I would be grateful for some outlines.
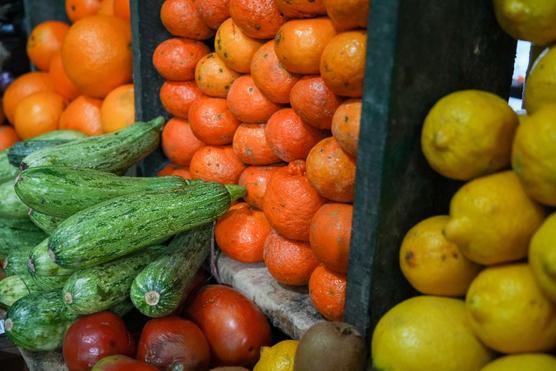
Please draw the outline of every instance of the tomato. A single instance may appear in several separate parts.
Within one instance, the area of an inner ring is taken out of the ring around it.
[[[64,338],[63,351],[64,359],[70,371],[88,371],[98,361],[104,357],[117,354],[132,356],[134,355],[134,342],[122,319],[111,312],[105,311],[82,317],[74,322],[67,331]]]
[[[91,371],[159,371],[159,369],[155,367],[136,360],[132,358],[122,355],[111,355],[102,359],[95,364]]]
[[[271,332],[269,324],[266,318],[254,303],[232,288],[220,285],[209,285],[200,290],[187,309],[188,316],[201,327],[209,343],[214,364],[221,366],[243,366],[250,367],[259,359],[260,347],[270,345],[271,337]]]
[[[139,360],[160,368],[165,369],[171,365],[179,365],[181,370],[190,371],[203,371],[208,369],[210,358],[210,353],[209,346],[205,337],[199,327],[192,322],[176,316],[170,316],[168,317],[153,319],[147,322],[143,329],[139,342],[137,356]]]

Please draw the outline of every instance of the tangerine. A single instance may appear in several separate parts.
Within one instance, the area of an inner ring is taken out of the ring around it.
[[[246,193],[244,200],[251,206],[262,210],[267,187],[269,181],[272,176],[280,167],[276,166],[252,166],[247,168],[241,173],[238,184],[246,188]]]
[[[252,38],[265,39],[273,38],[280,27],[286,20],[285,16],[281,14],[275,0],[230,0],[229,7],[230,14],[235,23],[242,29],[245,34]]]
[[[191,160],[190,167],[190,171],[194,179],[200,179],[206,181],[212,181],[227,184],[237,184],[239,177],[245,166],[234,152],[231,146],[218,147],[212,146],[204,146],[197,150]]]
[[[166,28],[172,35],[184,37],[197,40],[206,40],[214,35],[214,31],[207,26],[196,8],[193,0],[166,0],[162,5],[160,12],[161,21]]]
[[[66,23],[58,21],[47,21],[39,24],[33,29],[28,39],[26,48],[28,57],[37,68],[44,71],[48,71],[52,57],[61,49],[65,37],[70,27]]]
[[[251,62],[255,53],[263,44],[258,40],[251,38],[244,34],[240,28],[230,18],[224,21],[218,29],[215,39],[215,51],[228,67],[238,72],[249,73],[251,69]]]
[[[196,137],[193,132],[189,123],[183,119],[173,118],[168,121],[163,130],[162,135],[162,148],[165,154],[175,165],[188,166],[195,152],[205,144]]]
[[[4,93],[2,101],[3,110],[9,122],[13,124],[15,115],[16,108],[20,101],[29,96],[37,92],[48,91],[54,91],[54,85],[49,75],[43,72],[29,72],[18,77],[8,86]]]
[[[10,147],[14,144],[20,140],[16,132],[11,126],[3,125],[1,126],[0,127],[0,151],[2,151]]]
[[[66,13],[71,22],[73,23],[85,17],[96,15],[99,11],[101,7],[101,0],[65,0],[65,7]]]
[[[59,128],[62,130],[77,130],[89,136],[101,135],[103,132],[101,121],[101,112],[102,100],[87,97],[83,95],[80,96],[70,103],[62,114],[60,118]]]
[[[197,138],[209,145],[224,145],[232,143],[236,129],[239,127],[240,123],[228,108],[226,100],[221,98],[216,98],[204,97],[198,99],[191,104],[189,111],[189,121],[193,132]]]
[[[280,109],[279,105],[273,102],[264,95],[256,85],[252,77],[247,74],[235,80],[231,87],[227,97],[228,107],[238,120],[248,123],[265,123],[274,113]]]
[[[15,113],[15,121],[14,125],[18,136],[22,139],[29,139],[42,134],[58,129],[60,118],[65,107],[66,103],[65,99],[61,96],[51,91],[45,91],[33,94],[23,99],[17,106]]]
[[[343,317],[345,302],[347,281],[345,275],[341,275],[328,270],[322,264],[313,271],[309,281],[309,294],[312,302],[315,307],[327,320],[334,321],[341,321]]]
[[[346,101],[339,106],[334,115],[332,122],[332,134],[344,151],[352,156],[357,156],[357,151],[359,134],[362,108],[362,101],[353,99]]]
[[[155,50],[153,56],[153,64],[158,72],[164,79],[174,81],[189,81],[195,79],[195,69],[198,62],[206,55],[210,52],[209,48],[203,43],[198,41],[181,38],[171,38],[160,43]]]
[[[237,156],[241,159],[243,163],[250,165],[267,165],[280,162],[280,158],[275,155],[266,140],[265,133],[265,124],[241,124],[237,129],[233,138],[233,148]]]
[[[105,133],[114,132],[129,126],[135,122],[134,84],[126,84],[115,89],[107,95],[102,104],[101,111],[101,118],[102,128]]]
[[[160,90],[160,99],[162,104],[166,111],[177,117],[186,119],[188,116],[190,105],[196,100],[204,96],[202,91],[197,86],[194,82],[175,82],[165,81]]]
[[[226,98],[234,80],[236,80],[240,75],[239,73],[227,67],[223,60],[215,53],[210,53],[201,59],[196,66],[195,74],[195,78],[197,85],[204,94],[215,97]]]
[[[49,74],[52,82],[54,91],[70,101],[78,97],[80,94],[78,87],[70,80],[66,73],[64,69],[60,52],[57,52],[52,58],[50,63]]]

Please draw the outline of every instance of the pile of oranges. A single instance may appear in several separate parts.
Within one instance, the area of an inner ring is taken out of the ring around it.
[[[295,286],[309,285],[310,296],[316,308],[326,319],[339,320],[343,317],[352,215],[352,208],[365,59],[368,0],[166,0],[161,7],[161,21],[174,37],[161,43],[154,52],[153,64],[165,81],[160,91],[160,99],[166,110],[173,115],[163,132],[163,149],[171,163],[161,170],[160,175],[175,174],[186,178],[244,185],[248,191],[244,202],[236,204],[216,225],[216,241],[223,252],[232,258],[245,263],[265,262],[270,274],[281,284]],[[206,40],[213,38],[215,48],[210,48]]]
[[[132,77],[132,55],[129,0],[66,0],[66,12],[73,25],[58,21],[46,21],[36,26],[29,36],[27,44],[27,55],[38,71],[27,73],[17,78],[6,90],[2,100],[3,111],[8,121],[13,127],[5,126],[0,129],[0,148],[4,150],[3,143],[23,139],[29,139],[53,130],[76,130],[92,136],[114,131],[134,123],[134,107]]]

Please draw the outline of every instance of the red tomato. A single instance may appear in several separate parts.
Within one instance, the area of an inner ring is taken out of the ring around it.
[[[271,337],[271,332],[269,324],[266,318],[254,303],[232,288],[220,285],[210,285],[203,288],[197,295],[187,309],[187,313],[202,329],[209,343],[214,364],[221,366],[243,366],[250,367],[259,359],[260,347],[270,345]]]
[[[91,371],[160,371],[156,367],[152,366],[123,355],[113,355],[104,358],[97,362]]]
[[[196,371],[207,370],[210,362],[210,353],[209,346],[205,337],[199,327],[192,322],[176,316],[170,316],[168,317],[153,319],[147,322],[142,331],[138,346],[137,359],[157,367],[164,369],[172,365],[177,365],[182,367],[180,369],[187,371]]]
[[[134,355],[134,343],[133,339],[127,330],[122,319],[111,312],[105,311],[82,317],[73,323],[68,330],[64,338],[63,351],[64,359],[70,371],[88,371],[101,359],[107,356],[118,354],[132,356]]]

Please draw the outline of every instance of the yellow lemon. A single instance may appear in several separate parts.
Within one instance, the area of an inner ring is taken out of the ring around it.
[[[544,106],[531,115],[520,117],[520,124],[514,140],[512,156],[512,162],[513,168],[522,183],[525,190],[529,196],[546,205],[556,206],[556,160],[556,121],[556,103]]]
[[[524,91],[524,106],[528,113],[532,114],[544,106],[551,103],[556,103],[556,48],[551,47],[539,55],[532,68],[526,81]]]
[[[466,305],[468,316],[474,331],[484,344],[497,351],[505,353],[541,352],[554,348],[556,344],[556,307],[543,294],[535,282],[531,269],[528,264],[515,264],[509,265],[490,267],[482,271],[472,283],[468,291],[466,299]]]
[[[502,357],[490,363],[479,371],[552,371],[556,370],[556,358],[547,354],[521,354],[517,355],[511,355]]]
[[[406,300],[392,308],[379,321],[372,336],[372,356],[374,368],[378,370],[399,371],[474,371],[478,370],[492,359],[492,354],[475,336],[466,317],[464,301],[456,299],[430,296],[420,296]]]
[[[481,266],[469,260],[460,253],[457,245],[447,240],[442,233],[449,219],[449,216],[435,216],[422,221],[409,230],[402,243],[399,256],[401,269],[404,275],[413,287],[421,293],[433,295],[452,296],[464,296],[470,284],[480,270]]]
[[[556,3],[552,0],[493,0],[496,17],[503,30],[515,38],[530,41],[537,45],[546,45],[556,40]]]
[[[423,152],[431,167],[441,174],[447,177],[460,180],[467,180],[505,168],[510,164],[511,145],[518,122],[517,115],[503,99],[489,92],[474,90],[466,90],[449,94],[436,103],[426,117],[422,131],[421,142]]]
[[[459,189],[453,197],[450,206],[450,219],[444,231],[447,239],[457,244],[463,254],[471,260],[480,264],[489,265],[522,259],[527,255],[529,243],[533,234],[543,221],[545,215],[542,207],[534,202],[526,195],[520,182],[514,172],[506,171],[472,180]]]
[[[272,347],[262,347],[260,359],[252,371],[294,371],[294,362],[296,350],[299,342],[295,340],[287,340],[276,344]]]
[[[548,217],[532,238],[529,251],[529,263],[531,267],[537,283],[546,296],[555,303],[556,301],[556,212]]]

